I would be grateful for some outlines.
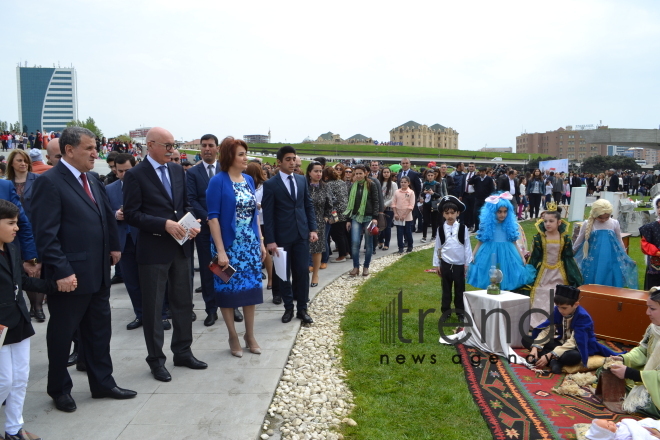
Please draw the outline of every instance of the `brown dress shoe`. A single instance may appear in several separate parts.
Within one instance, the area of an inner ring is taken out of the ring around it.
[[[353,268],[349,273],[350,276],[357,276],[359,273],[359,268]]]
[[[327,263],[321,263],[320,268],[321,269],[326,269],[328,267]]]
[[[364,276],[368,276],[369,274],[369,268],[365,268],[367,267],[363,268],[363,272],[362,275]]]

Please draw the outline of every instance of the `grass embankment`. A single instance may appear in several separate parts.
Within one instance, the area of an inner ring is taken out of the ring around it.
[[[457,351],[452,347],[440,344],[438,327],[441,292],[440,281],[437,275],[423,272],[432,266],[433,249],[429,249],[407,255],[386,270],[370,278],[360,289],[355,299],[349,306],[342,321],[344,336],[342,347],[344,367],[348,372],[347,381],[355,396],[356,407],[351,417],[357,421],[357,427],[345,427],[343,432],[346,438],[363,440],[398,439],[438,439],[475,440],[493,438],[467,388],[462,367],[451,360]],[[380,343],[380,315],[401,289],[403,293],[403,308],[410,312],[402,315],[402,334],[411,343],[401,343],[395,335],[395,344]],[[645,260],[640,248],[640,237],[630,237],[630,256],[638,263],[639,285],[643,287]],[[532,220],[521,222],[530,248],[534,236],[537,232]],[[424,319],[422,343],[420,342],[419,313],[430,309],[437,309]],[[477,290],[468,284],[467,290]],[[417,241],[421,236],[415,233],[414,237]]]
[[[307,156],[350,156],[359,158],[365,156],[395,157],[399,158],[403,156],[416,157],[441,158],[454,158],[458,160],[491,159],[500,156],[504,162],[508,159],[523,160],[543,156],[538,154],[506,153],[500,153],[465,150],[442,149],[406,146],[367,145],[299,144],[291,144],[299,154]],[[251,153],[258,152],[274,153],[284,144],[249,144]]]

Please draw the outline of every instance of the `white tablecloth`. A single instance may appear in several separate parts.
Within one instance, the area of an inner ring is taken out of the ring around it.
[[[530,298],[526,296],[506,291],[502,291],[500,295],[488,295],[485,289],[479,291],[465,291],[464,296],[464,306],[466,314],[472,320],[472,326],[465,325],[464,330],[454,335],[448,335],[439,339],[441,343],[452,345],[460,341],[465,345],[477,348],[484,352],[496,354],[508,358],[514,355],[518,363],[527,363],[512,350],[522,347],[522,336],[520,330],[520,323],[524,313],[530,309]],[[524,332],[529,331],[529,313],[521,326]],[[510,317],[507,327],[507,319],[504,311]],[[489,316],[482,318],[482,313]],[[510,328],[510,336],[506,334]]]

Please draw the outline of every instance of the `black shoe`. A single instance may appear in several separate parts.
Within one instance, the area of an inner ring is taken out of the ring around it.
[[[29,312],[29,316],[31,317],[35,317],[35,313],[33,308],[31,307]]]
[[[172,326],[168,319],[166,319],[162,321],[163,329],[165,330],[169,330],[173,327]]]
[[[174,359],[174,366],[184,366],[191,369],[205,369],[209,366],[204,362],[197,360],[194,356],[190,355],[190,357],[186,359],[180,360]]]
[[[202,288],[201,286],[195,289],[195,293],[200,293],[202,292]]]
[[[214,324],[218,318],[218,317],[217,313],[211,313],[213,314],[208,314],[206,319],[204,321],[204,326],[210,326],[214,325]]]
[[[310,287],[317,287],[318,285],[318,283],[312,283],[311,282]]]
[[[197,317],[194,311],[192,313],[192,322],[195,322],[197,318]]]
[[[164,382],[168,382],[172,379],[170,374],[167,369],[163,366],[157,366],[159,367],[152,368],[151,371],[152,374],[155,379]]]
[[[77,351],[73,351],[75,352],[71,353],[68,359],[67,364],[67,368],[76,364],[78,360],[78,355]]]
[[[85,362],[78,360],[78,361],[76,364],[76,370],[79,371],[83,372],[87,371]]]
[[[234,321],[237,322],[241,322],[245,319],[244,318],[242,314],[238,308],[234,308]]]
[[[99,392],[96,393],[92,392],[92,398],[103,398],[107,397],[119,400],[129,399],[133,398],[137,395],[136,391],[125,389],[115,386],[114,388]]]
[[[551,360],[549,365],[552,372],[552,373],[557,375],[562,374],[562,370],[563,366],[562,365],[557,359],[552,359],[554,360]]]
[[[285,312],[282,317],[282,319],[281,319],[283,323],[287,323],[291,321],[293,317],[294,313],[293,309],[288,309],[290,310],[285,310]]]
[[[296,318],[301,319],[305,324],[309,324],[313,323],[313,319],[309,316],[306,310],[298,310],[296,314]]]
[[[35,318],[37,321],[38,322],[44,322],[46,318],[45,313],[44,315],[43,309],[38,309],[34,311],[35,317]]]
[[[267,279],[267,275],[263,273],[262,274],[262,281]]]
[[[72,412],[76,411],[77,407],[73,399],[70,394],[64,394],[56,398],[53,398],[56,408],[61,411],[66,412]]]
[[[141,318],[136,318],[135,320],[126,325],[127,330],[133,330],[138,328],[142,326],[143,325],[142,320]]]
[[[124,282],[122,277],[120,276],[114,275],[111,280],[111,284],[120,284]]]
[[[274,295],[273,298],[272,302],[277,305],[281,304],[282,303],[282,299],[281,296]]]
[[[413,251],[413,248],[408,248],[406,251],[406,253],[409,253]]]

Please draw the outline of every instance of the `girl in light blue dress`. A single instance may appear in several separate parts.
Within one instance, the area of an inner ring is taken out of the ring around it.
[[[511,193],[505,192],[500,194],[488,196],[480,212],[480,227],[476,237],[478,241],[474,251],[474,258],[468,269],[467,283],[480,289],[486,289],[490,283],[489,271],[494,261],[502,272],[503,278],[499,288],[508,291],[513,291],[534,282],[536,275],[536,271],[533,266],[525,264],[524,256],[516,245],[520,235],[515,213],[510,202],[512,198]]]
[[[639,285],[636,262],[627,255],[621,236],[620,226],[617,220],[610,218],[613,211],[611,203],[604,199],[599,199],[592,204],[589,219],[583,224],[573,247],[575,259],[582,274],[584,284],[596,284],[615,287],[625,287],[631,289],[637,289]]]

